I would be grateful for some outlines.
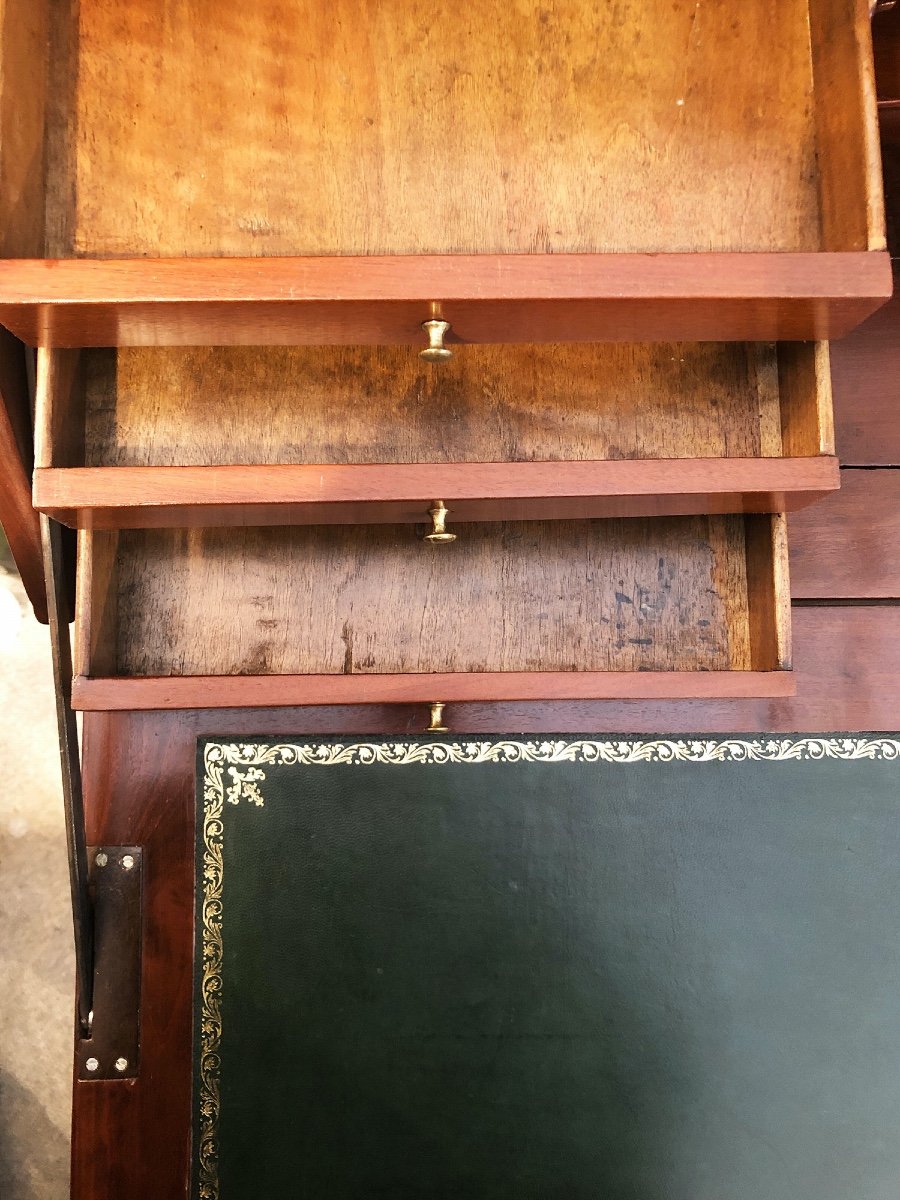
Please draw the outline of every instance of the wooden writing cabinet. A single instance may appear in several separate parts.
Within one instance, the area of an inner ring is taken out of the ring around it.
[[[419,0],[386,3],[205,0],[121,4],[113,0],[5,0],[2,87],[0,320],[30,344],[69,346],[176,344],[379,344],[420,342],[422,321],[439,313],[461,342],[815,339],[841,335],[890,293],[881,192],[871,41],[866,0],[753,0],[740,4],[629,0],[616,6],[517,6],[486,0],[451,15]]]
[[[425,703],[452,702],[445,719],[455,734],[872,729],[889,720],[900,624],[891,617],[887,518],[857,537],[861,518],[893,482],[861,471],[831,519],[810,508],[797,520],[801,607],[794,612],[801,684],[794,699],[786,517],[837,488],[828,343],[860,323],[891,294],[867,0],[640,0],[572,5],[478,3],[440,11],[420,0],[256,0],[0,0],[0,323],[36,349],[34,503],[78,531],[73,706],[84,711],[81,764],[60,705],[70,784],[83,776],[87,837],[94,845],[142,847],[140,1064],[134,1077],[76,1080],[72,1191],[77,1200],[189,1195],[196,736],[418,732],[426,723]],[[872,367],[855,340],[835,377],[856,420],[859,369]],[[840,514],[868,561],[834,582]],[[422,364],[426,320],[446,320],[450,362]],[[453,544],[427,544],[428,511],[440,497],[448,507]],[[875,429],[871,394],[859,398],[861,439]]]

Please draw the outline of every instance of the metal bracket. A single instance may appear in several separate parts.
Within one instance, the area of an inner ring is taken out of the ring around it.
[[[76,1049],[77,1078],[82,1081],[136,1078],[139,1069],[141,952],[142,940],[142,848],[134,846],[92,847],[89,852],[94,918],[93,1006],[90,1037],[79,1039]]]

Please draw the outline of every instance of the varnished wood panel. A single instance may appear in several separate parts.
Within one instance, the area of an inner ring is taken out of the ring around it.
[[[868,0],[815,0],[810,7],[810,27],[818,138],[822,232],[823,246],[829,249],[850,248],[877,250],[885,249],[885,215],[881,177],[875,81]],[[753,59],[758,61],[761,48],[757,46]]]
[[[895,263],[900,257],[900,101],[890,106],[883,106],[880,110],[880,126],[882,133],[882,154],[885,194],[888,249]]]
[[[757,0],[736,6],[667,0],[606,6],[482,3],[440,15],[424,0],[390,0],[374,8],[357,0],[336,0],[327,6],[302,0],[190,0],[122,5],[115,0],[80,0],[74,159],[76,215],[69,254],[231,255],[816,249],[820,243],[810,21],[828,38],[833,16],[824,0]]]
[[[744,522],[769,518],[711,517],[621,521],[467,525],[454,545],[434,547],[419,541],[408,526],[309,527],[236,530],[140,531],[95,535],[95,539],[118,537],[114,581],[118,599],[116,642],[92,664],[92,674],[153,675],[375,674],[414,672],[744,670],[752,668],[748,620]]]
[[[47,164],[45,215],[29,179],[23,211],[36,230],[46,225],[47,272],[24,260],[0,271],[0,320],[25,341],[43,345],[385,343],[415,341],[421,321],[439,304],[463,341],[827,338],[846,332],[884,297],[884,266],[871,251],[882,245],[869,52],[863,0],[760,0],[734,7],[671,0],[588,7],[513,6],[485,0],[447,31],[424,2],[382,4],[375,15],[357,0],[337,0],[337,8],[283,0],[240,6],[236,0],[120,5],[111,0],[54,3],[48,39],[31,32],[27,120],[4,91],[4,107],[32,141],[41,132],[44,63],[49,57],[52,97],[38,179]],[[100,263],[54,262],[72,256],[98,256]],[[426,256],[412,266],[389,255]],[[39,254],[27,238],[16,254]],[[451,256],[437,267],[428,253]]]
[[[238,259],[0,260],[0,321],[29,345],[76,347],[180,345],[423,344],[422,321],[439,311],[453,327],[452,340],[475,343],[686,340],[740,341],[825,339],[843,336],[891,295],[890,262],[885,252],[783,253],[743,254],[423,256]]]
[[[126,728],[92,722],[84,737],[83,765],[87,834],[91,844],[140,844],[143,848],[143,931],[141,961],[141,1074],[136,1080],[74,1083],[71,1195],[82,1200],[187,1200],[190,1124],[190,1065],[193,897],[193,769],[184,758],[174,773],[172,728],[128,725],[130,736],[120,739]],[[183,755],[191,738],[178,740]]]
[[[895,266],[895,293],[890,303],[852,334],[831,347],[832,373],[837,451],[843,463],[851,466],[900,465],[900,322],[900,266]]]
[[[900,599],[900,469],[861,470],[845,469],[842,473],[842,488],[826,501],[802,513],[793,514],[789,522],[791,555],[792,593],[796,599]]]
[[[751,343],[459,346],[449,363],[425,364],[410,347],[347,347],[132,349],[86,353],[87,424],[85,466],[211,465],[233,463],[428,463],[779,456],[782,450],[777,349],[772,345]],[[793,354],[809,375],[797,389],[808,424],[817,404],[812,345]]]

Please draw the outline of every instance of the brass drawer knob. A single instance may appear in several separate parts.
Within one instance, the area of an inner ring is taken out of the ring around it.
[[[430,704],[430,723],[424,732],[431,733],[443,733],[448,732],[448,728],[443,724],[443,712],[446,704],[439,702]]]
[[[434,544],[450,543],[456,540],[457,535],[446,530],[446,521],[449,511],[442,500],[435,500],[429,511],[432,521],[432,530],[424,535],[424,540]]]
[[[430,362],[438,362],[447,360],[452,357],[452,351],[444,345],[444,338],[450,329],[450,324],[444,320],[432,319],[422,323],[422,328],[428,334],[429,344],[426,348],[420,351],[420,357]]]

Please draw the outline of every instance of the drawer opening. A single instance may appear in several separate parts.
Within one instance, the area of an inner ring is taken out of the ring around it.
[[[789,595],[784,519],[776,515],[468,524],[453,545],[433,547],[421,542],[409,526],[326,526],[188,530],[81,531],[79,545],[79,610],[76,627],[76,704],[81,707],[192,707],[410,699],[784,694],[790,688],[782,673],[790,668]]]
[[[36,506],[68,523],[98,528],[420,520],[434,496],[446,499],[455,520],[780,510],[802,506],[837,486],[827,343],[721,343],[626,343],[459,347],[453,360],[435,368],[406,347],[245,347],[40,351],[38,365]]]
[[[10,0],[5,23],[2,106],[18,118],[19,135],[3,148],[6,185],[2,214],[6,257],[232,256],[856,251],[883,248],[871,56],[865,0],[749,0],[741,5],[674,0],[627,0],[616,5],[511,5],[489,0],[441,15],[420,0],[364,5],[359,0],[165,3],[115,4],[105,0]]]

